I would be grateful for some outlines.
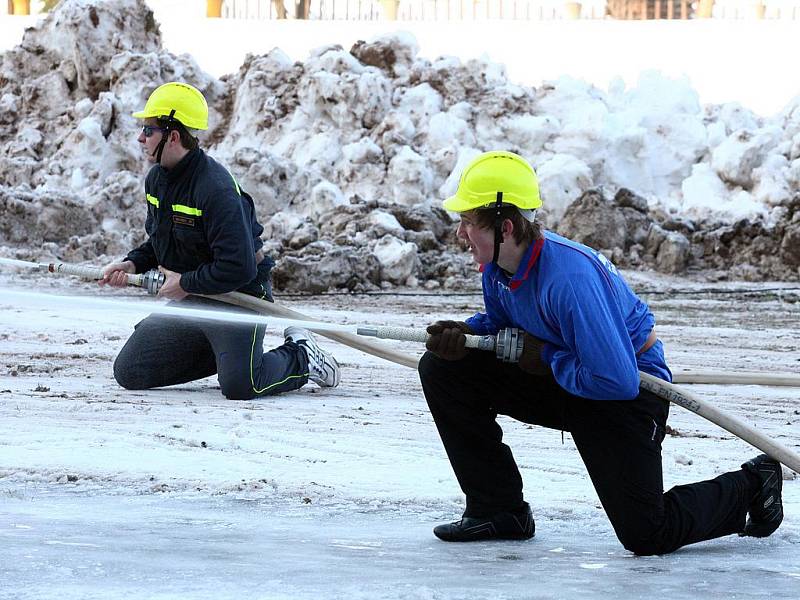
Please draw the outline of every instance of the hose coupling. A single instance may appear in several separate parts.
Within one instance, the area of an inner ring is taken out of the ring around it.
[[[518,328],[507,328],[499,331],[497,335],[495,351],[496,351],[496,357],[504,362],[517,363],[522,352],[524,343],[523,330]]]
[[[165,281],[165,275],[160,271],[154,269],[144,273],[142,277],[142,283],[141,287],[145,288],[149,294],[156,295]]]

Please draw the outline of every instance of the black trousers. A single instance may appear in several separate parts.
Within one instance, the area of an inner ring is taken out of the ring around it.
[[[137,324],[134,332],[121,350],[114,363],[114,377],[123,388],[140,390],[180,384],[217,374],[222,394],[230,399],[248,399],[298,389],[308,381],[307,355],[294,343],[289,342],[268,352],[263,353],[264,324],[254,324],[180,318],[159,314],[149,316]],[[249,312],[214,300],[194,297],[178,302],[172,302],[169,306],[232,312]]]
[[[724,474],[711,480],[677,487],[663,493],[661,449],[670,404],[645,390],[636,399],[623,401],[589,400],[568,394],[552,377],[537,377],[521,371],[516,365],[501,363],[489,352],[472,351],[461,361],[446,361],[429,352],[420,361],[419,372],[427,402],[466,500],[465,517],[485,516],[519,507],[523,501],[522,480],[510,448],[502,442],[502,430],[495,420],[500,413],[524,422],[570,432],[602,504],[621,543],[632,552],[643,555],[664,554],[688,544],[740,532],[744,526],[749,503],[758,485],[744,470]]]

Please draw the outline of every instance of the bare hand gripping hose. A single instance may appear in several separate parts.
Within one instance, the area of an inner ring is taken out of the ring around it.
[[[37,263],[12,259],[0,258],[0,264],[4,264],[57,274],[72,275],[88,280],[101,280],[104,275],[104,269],[95,267],[73,265],[65,263]],[[128,285],[145,288],[151,295],[155,295],[165,280],[164,274],[156,270],[152,270],[139,274],[127,274]]]

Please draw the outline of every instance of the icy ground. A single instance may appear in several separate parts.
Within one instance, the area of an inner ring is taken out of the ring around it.
[[[341,387],[324,391],[312,386],[279,397],[245,402],[224,400],[214,378],[175,388],[143,392],[122,391],[113,381],[110,365],[138,317],[75,308],[58,301],[49,309],[18,306],[1,293],[10,288],[42,290],[51,295],[95,295],[93,287],[69,281],[0,273],[0,599],[176,598],[363,599],[588,598],[799,598],[800,587],[800,480],[787,472],[784,484],[785,524],[765,540],[730,537],[691,546],[665,557],[636,558],[618,545],[569,436],[503,419],[507,442],[515,452],[538,525],[534,541],[452,545],[437,541],[430,531],[436,523],[457,518],[463,501],[427,410],[415,372],[327,341],[344,368]],[[797,288],[760,284],[720,284],[711,293],[696,283],[691,291],[682,280],[632,273],[627,276],[652,306],[673,367],[741,371],[797,372],[800,343]],[[464,317],[480,307],[480,295],[334,296],[278,300],[283,304],[330,322],[421,326],[438,317]],[[665,487],[711,477],[734,468],[758,451],[694,414],[673,406],[664,452]],[[799,448],[800,392],[792,388],[703,385],[691,390],[793,449]],[[140,301],[144,315],[152,300],[135,290],[115,294]],[[280,344],[280,330],[269,331],[265,345]],[[392,343],[404,352],[419,353],[416,345]]]

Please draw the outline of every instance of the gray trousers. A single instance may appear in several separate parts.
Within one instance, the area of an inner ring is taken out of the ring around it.
[[[114,364],[114,377],[123,388],[134,390],[148,389],[185,383],[217,374],[222,394],[229,399],[248,399],[298,389],[308,381],[308,366],[305,352],[291,341],[264,353],[263,344],[265,325],[181,318],[165,315],[150,315],[135,326],[135,330],[118,355]],[[208,299],[193,297],[180,302],[170,302],[170,306],[244,313],[250,312],[242,309],[233,309],[228,305]]]

